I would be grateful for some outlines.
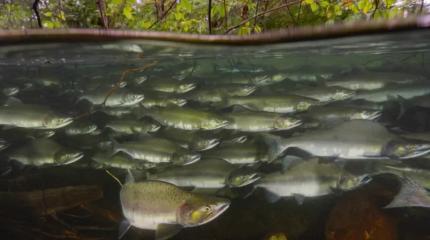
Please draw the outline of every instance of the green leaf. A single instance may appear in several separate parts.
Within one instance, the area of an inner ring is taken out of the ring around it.
[[[123,10],[123,15],[129,20],[133,19],[132,10],[131,6],[127,5],[129,6],[125,6]]]
[[[374,8],[373,3],[369,2],[371,1],[366,1],[366,3],[363,9],[362,8],[363,13],[367,14],[370,10]]]
[[[310,5],[312,12],[317,12],[319,8],[318,4],[317,4],[314,2],[311,4]]]
[[[189,12],[193,10],[192,9],[193,5],[191,4],[189,0],[181,0],[179,4],[179,7],[184,9],[185,10]]]

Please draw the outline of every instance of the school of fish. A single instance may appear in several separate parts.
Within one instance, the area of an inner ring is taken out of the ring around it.
[[[334,189],[348,191],[368,183],[375,174],[388,173],[397,176],[402,186],[397,196],[385,207],[430,207],[430,170],[410,165],[411,159],[430,159],[430,132],[410,132],[400,129],[390,122],[382,119],[388,103],[398,104],[400,108],[394,120],[402,116],[408,106],[416,104],[421,107],[430,108],[425,100],[430,98],[430,80],[418,74],[407,73],[360,71],[338,74],[318,75],[282,72],[255,73],[250,71],[245,75],[226,70],[219,77],[201,78],[193,76],[187,67],[171,75],[157,76],[157,72],[149,70],[115,82],[106,82],[98,75],[66,82],[51,75],[11,79],[4,76],[0,81],[0,150],[1,160],[16,168],[65,165],[101,169],[122,169],[128,176],[119,193],[124,220],[120,225],[119,236],[123,236],[131,226],[154,231],[157,240],[168,239],[184,228],[199,226],[214,220],[226,212],[234,199],[241,196],[235,190],[246,187],[251,189],[248,195],[261,190],[270,202],[291,196],[300,203],[309,198],[332,194]],[[359,174],[348,171],[344,166],[352,162],[369,166],[368,171]],[[267,165],[276,166],[276,171],[261,171]],[[1,169],[0,174],[8,174],[10,169]]]

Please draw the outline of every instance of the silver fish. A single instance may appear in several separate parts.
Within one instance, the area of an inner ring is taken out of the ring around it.
[[[166,139],[158,138],[150,138],[148,137],[139,141],[132,141],[114,145],[114,153],[123,152],[127,154],[133,158],[155,163],[170,163],[178,165],[187,165],[195,162],[200,160],[200,154],[192,152],[180,146],[173,142]]]
[[[284,139],[280,137],[265,134],[263,138],[270,147],[269,155],[271,159],[275,158],[289,148],[298,148],[314,156],[344,159],[387,159],[392,158],[405,159],[414,158],[428,154],[430,151],[430,142],[415,141],[403,139],[391,133],[381,124],[365,120],[354,120],[352,121],[343,123],[336,127],[329,129],[318,130],[306,132],[301,135]]]
[[[237,172],[238,167],[228,163],[220,159],[203,159],[191,165],[171,168],[154,174],[150,174],[149,179],[154,180],[158,180],[167,182],[183,187],[192,187],[200,189],[219,189],[228,186],[239,187],[248,185],[258,180],[260,176],[255,172]],[[234,172],[236,176],[231,176]]]
[[[272,95],[263,96],[234,97],[227,98],[224,105],[229,106],[233,106],[238,105],[253,111],[259,111],[281,113],[290,113],[304,111],[308,110],[311,106],[315,105],[319,105],[319,101],[309,98],[299,96],[291,95],[274,96]]]
[[[181,107],[167,107],[165,108],[156,108],[140,111],[142,112],[137,114],[147,115],[160,123],[165,126],[186,130],[211,130],[221,128],[225,126],[229,123],[228,120],[214,113],[206,111],[189,108]]]
[[[84,156],[82,152],[65,148],[53,141],[48,139],[37,139],[39,140],[34,140],[22,147],[17,149],[10,154],[9,158],[17,161],[25,165],[41,166],[46,165],[65,165],[73,163],[79,160]]]
[[[147,120],[142,120],[124,119],[120,119],[118,120],[114,120],[106,124],[105,128],[110,129],[116,133],[122,135],[143,134],[151,133],[155,132],[159,130],[161,126],[157,123]]]
[[[246,132],[262,132],[288,130],[300,126],[302,123],[302,121],[296,118],[275,113],[243,111],[244,112],[237,112],[227,113],[222,116],[230,120],[230,124],[224,128],[227,129],[236,130]]]
[[[269,196],[268,200],[275,201],[282,197],[295,197],[301,202],[303,197],[314,197],[326,195],[332,193],[332,190],[336,188],[343,190],[349,190],[360,185],[362,178],[353,176],[334,163],[320,163],[318,159],[308,159],[300,162],[281,172],[270,173],[262,177],[259,182],[254,185],[258,188],[262,188],[266,190]]]
[[[139,93],[132,93],[128,91],[121,89],[113,92],[109,96],[110,88],[105,91],[98,89],[96,91],[90,92],[85,94],[79,98],[80,101],[85,100],[95,105],[101,105],[103,104],[108,107],[119,107],[132,106],[137,104],[144,99],[144,95]]]
[[[15,104],[17,105],[4,106],[0,106],[0,125],[5,125],[9,126],[26,128],[41,129],[55,129],[59,128],[64,127],[72,123],[73,119],[69,117],[55,113],[47,107],[37,105],[23,104]]]
[[[393,86],[371,91],[363,91],[355,95],[352,99],[363,99],[367,101],[380,103],[381,102],[386,102],[396,97],[400,97],[404,99],[410,99],[415,97],[422,96],[430,94],[430,84],[407,84],[409,85]]]

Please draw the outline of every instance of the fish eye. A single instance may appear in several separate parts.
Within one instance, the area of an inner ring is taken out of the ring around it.
[[[202,210],[205,212],[210,212],[211,210],[212,209],[208,206],[204,206]]]

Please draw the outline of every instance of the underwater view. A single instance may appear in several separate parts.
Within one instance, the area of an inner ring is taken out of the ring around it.
[[[416,30],[319,40],[252,46],[207,45],[143,40],[91,42],[51,42],[28,44],[1,44],[0,51],[0,218],[1,239],[183,239],[190,240],[233,239],[292,240],[314,239],[341,240],[430,239],[430,68],[430,30]]]

